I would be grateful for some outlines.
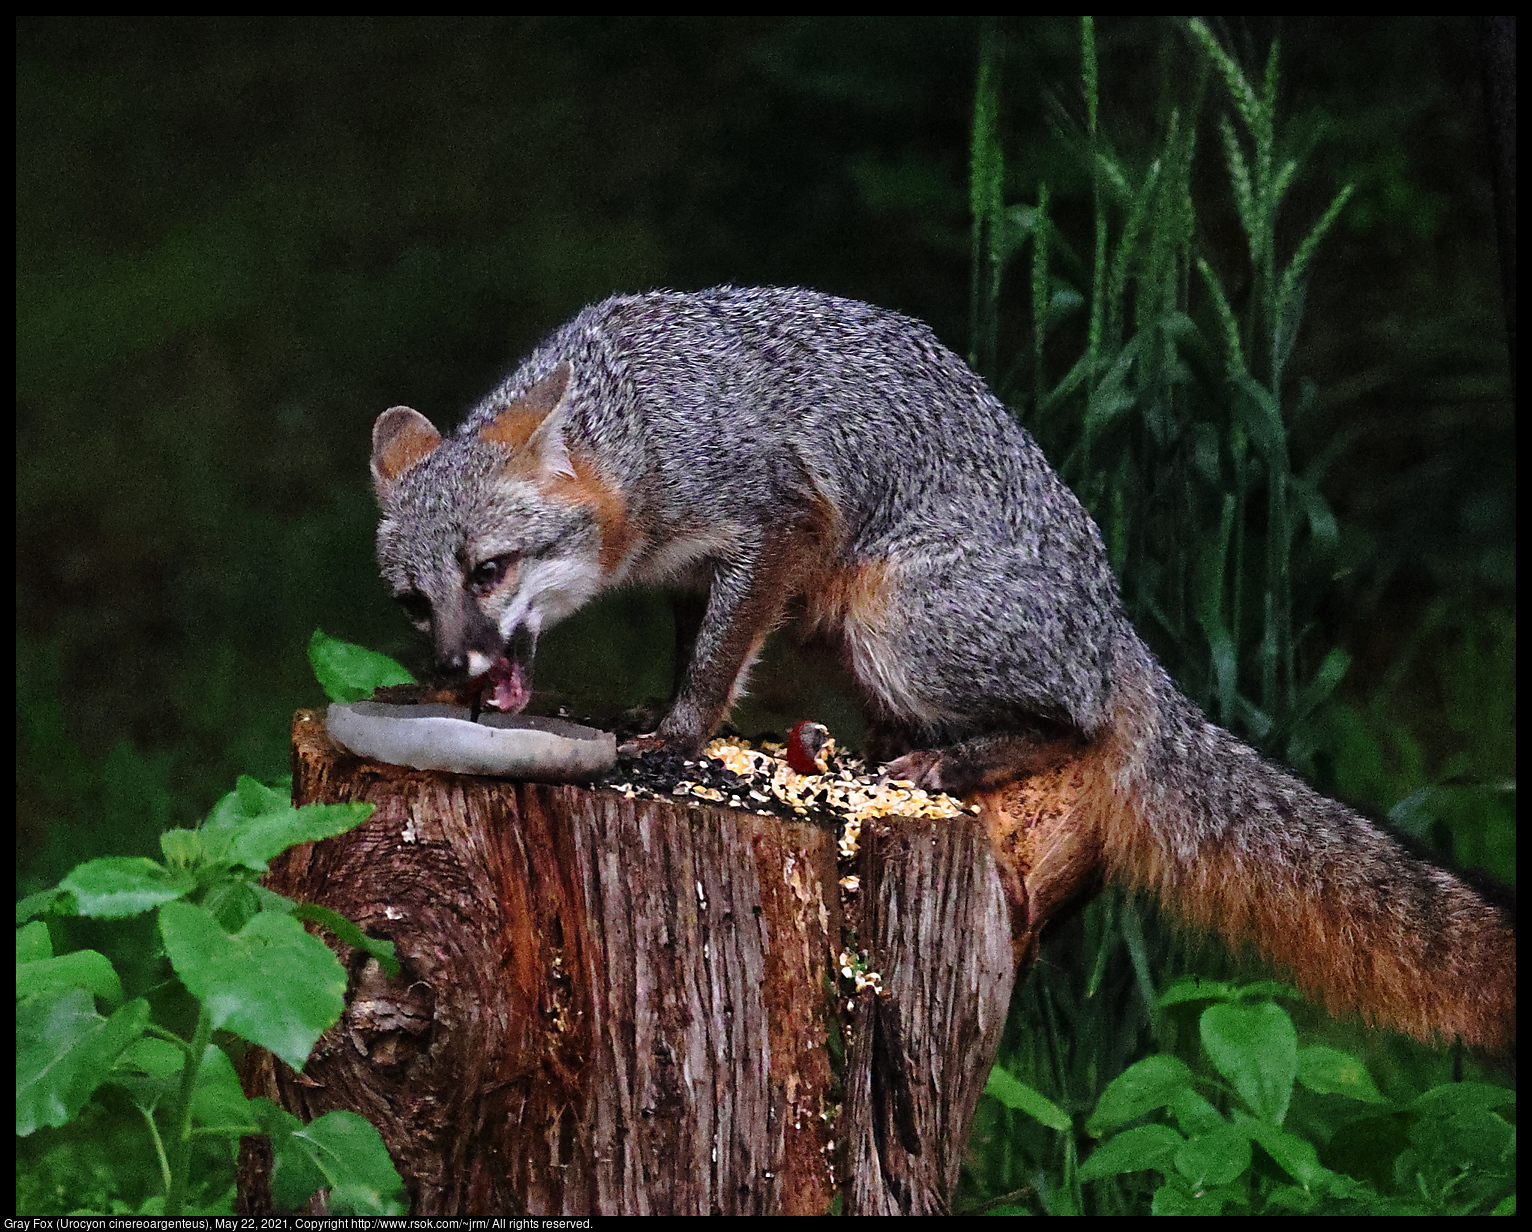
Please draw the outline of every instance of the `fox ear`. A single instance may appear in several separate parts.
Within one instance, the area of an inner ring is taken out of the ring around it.
[[[418,412],[408,407],[396,406],[382,413],[373,424],[371,470],[376,491],[380,499],[386,499],[404,473],[419,463],[439,446],[442,438],[431,422]]]
[[[530,466],[538,476],[558,475],[568,478],[575,477],[563,436],[561,410],[567,400],[572,369],[568,361],[563,361],[479,430],[480,439],[508,450],[518,469]]]

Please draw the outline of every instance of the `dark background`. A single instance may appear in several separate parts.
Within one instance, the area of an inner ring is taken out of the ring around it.
[[[18,23],[18,611],[20,852],[25,889],[49,883],[86,854],[149,852],[161,827],[200,818],[241,771],[268,779],[285,773],[290,712],[323,701],[303,654],[314,627],[423,665],[423,648],[383,592],[372,562],[367,434],[378,411],[405,402],[447,427],[539,338],[583,304],[618,290],[759,283],[807,285],[920,315],[959,352],[968,346],[968,159],[978,27],[968,19],[545,20],[27,19]],[[1319,383],[1319,413],[1295,437],[1296,465],[1323,443],[1345,443],[1324,484],[1343,529],[1324,636],[1357,656],[1341,700],[1378,717],[1389,774],[1335,770],[1374,811],[1443,774],[1514,781],[1514,446],[1480,79],[1469,18],[1215,22],[1254,78],[1274,34],[1282,37],[1282,107],[1305,167],[1283,210],[1288,252],[1344,183],[1358,191],[1318,256],[1294,370]],[[1005,23],[1004,125],[1010,198],[1032,200],[1046,179],[1060,225],[1089,252],[1089,182],[1050,127],[1051,114],[1080,114],[1078,21],[1042,19]],[[546,640],[538,683],[577,699],[643,700],[670,687],[672,631],[664,599],[624,593],[590,609]],[[1103,127],[1124,159],[1145,159],[1192,58],[1173,24],[1148,18],[1099,22]],[[742,729],[814,714],[856,735],[849,710],[785,648],[765,663]],[[1210,95],[1199,150],[1201,241],[1223,269],[1239,264]]]

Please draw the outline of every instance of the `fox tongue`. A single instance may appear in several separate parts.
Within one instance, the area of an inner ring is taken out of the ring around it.
[[[513,714],[522,711],[531,699],[530,668],[503,655],[491,667],[487,675],[489,686],[484,699],[485,704],[494,709]]]

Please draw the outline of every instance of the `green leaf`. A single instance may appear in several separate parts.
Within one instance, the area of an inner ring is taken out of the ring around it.
[[[1311,478],[1295,478],[1290,481],[1290,487],[1307,516],[1310,532],[1314,540],[1314,550],[1327,559],[1333,555],[1338,544],[1339,532],[1335,515]]]
[[[407,1194],[377,1129],[363,1117],[349,1111],[337,1110],[320,1117],[294,1136],[297,1141],[306,1145],[311,1159],[331,1187],[330,1210],[339,1213],[388,1215],[405,1213]]]
[[[169,1041],[151,1036],[145,1036],[136,1041],[122,1054],[117,1063],[117,1069],[132,1069],[156,1077],[166,1077],[180,1072],[185,1062],[185,1051]]]
[[[288,914],[260,912],[234,937],[225,932],[208,912],[186,903],[167,903],[160,911],[160,930],[173,966],[186,987],[208,1007],[215,1028],[228,1029],[274,1053],[300,1071],[319,1035],[338,1020],[344,1005],[346,974],[332,952]]]
[[[16,961],[18,965],[29,962],[35,962],[53,957],[51,938],[46,925],[40,921],[35,921],[18,928],[16,942]]]
[[[76,915],[74,896],[66,890],[55,887],[27,896],[18,902],[16,908],[16,922],[19,927],[36,917],[50,915]]]
[[[1343,1095],[1369,1103],[1388,1103],[1378,1090],[1362,1062],[1348,1053],[1322,1045],[1311,1045],[1299,1049],[1297,1060],[1297,1078],[1305,1087],[1317,1093]]]
[[[1175,1169],[1197,1189],[1230,1183],[1250,1166],[1252,1156],[1249,1133],[1237,1125],[1225,1122],[1214,1130],[1190,1139],[1175,1153]]]
[[[1178,1215],[1205,1216],[1222,1215],[1231,1201],[1240,1204],[1242,1196],[1229,1187],[1218,1187],[1195,1189],[1178,1173],[1167,1176],[1165,1184],[1156,1190],[1151,1203],[1151,1213],[1156,1216],[1174,1216]]]
[[[348,832],[364,822],[376,808],[372,803],[355,804],[311,804],[295,809],[288,805],[246,820],[240,827],[231,831],[232,840],[227,858],[232,862],[259,871],[265,871],[270,860],[289,847],[302,843],[317,841]]]
[[[161,851],[172,869],[180,869],[194,867],[201,862],[204,852],[202,836],[198,831],[181,828],[176,828],[163,832],[160,837]]]
[[[237,809],[239,816],[248,818],[279,810],[291,804],[290,794],[267,786],[250,776],[240,775],[237,779],[233,799],[233,807]]]
[[[1193,1076],[1186,1064],[1173,1056],[1156,1055],[1145,1058],[1131,1066],[1111,1082],[1103,1092],[1095,1110],[1086,1127],[1093,1136],[1099,1136],[1148,1112],[1171,1103],[1182,1091],[1193,1088]]]
[[[1300,288],[1308,266],[1327,232],[1331,228],[1354,191],[1354,186],[1348,184],[1339,192],[1325,212],[1300,244],[1291,262],[1281,278],[1277,299],[1279,317],[1301,314]],[[1296,333],[1296,321],[1292,328]]]
[[[267,813],[280,812],[292,807],[290,795],[268,788],[250,776],[242,775],[237,778],[236,788],[222,797],[198,831],[202,839],[204,851],[203,859],[213,864],[225,863],[235,837],[243,832],[248,822]]]
[[[331,638],[316,628],[308,646],[308,656],[318,681],[332,702],[351,702],[368,698],[377,687],[416,683],[414,677],[392,658],[360,646]]]
[[[100,918],[123,918],[137,915],[182,897],[196,886],[193,880],[183,875],[174,874],[156,862],[143,857],[103,857],[78,865],[61,881],[60,888],[71,891],[76,899],[78,915]]]
[[[1393,1183],[1395,1159],[1409,1146],[1408,1123],[1415,1118],[1408,1114],[1397,1112],[1389,1115],[1368,1115],[1342,1125],[1323,1148],[1323,1162],[1327,1167],[1373,1185],[1380,1190],[1387,1190]]]
[[[1427,1091],[1411,1102],[1410,1110],[1437,1117],[1499,1107],[1516,1102],[1516,1092],[1489,1084],[1475,1082],[1444,1083]]]
[[[262,899],[257,887],[244,880],[230,878],[226,874],[214,880],[201,900],[200,906],[215,918],[221,927],[228,933],[236,933],[261,909]],[[291,908],[283,904],[284,914]]]
[[[1209,979],[1197,976],[1188,975],[1177,978],[1159,994],[1158,1003],[1161,1008],[1198,1000],[1229,1001],[1235,998],[1235,988],[1226,981]]]
[[[1268,1122],[1237,1116],[1237,1120],[1246,1127],[1252,1139],[1259,1143],[1285,1171],[1307,1189],[1314,1189],[1340,1197],[1348,1197],[1358,1193],[1363,1188],[1355,1181],[1320,1165],[1314,1144]]]
[[[325,1185],[326,1179],[314,1162],[307,1142],[300,1142],[296,1136],[305,1129],[301,1121],[263,1096],[250,1101],[251,1110],[270,1140],[273,1153],[271,1188],[274,1203],[279,1210],[293,1210],[303,1205],[314,1192]]]
[[[1293,704],[1288,723],[1294,725],[1302,721],[1331,696],[1349,668],[1351,661],[1351,655],[1340,647],[1334,647],[1329,651],[1313,679],[1301,689]]]
[[[1211,1133],[1226,1123],[1226,1119],[1204,1096],[1194,1089],[1185,1088],[1172,1099],[1168,1107],[1177,1127],[1189,1137]]]
[[[983,1093],[993,1097],[1009,1108],[1024,1112],[1051,1129],[1063,1132],[1071,1129],[1072,1123],[1070,1117],[1054,1103],[1034,1088],[1021,1082],[998,1064],[992,1068]]]
[[[81,987],[114,1006],[122,1004],[123,992],[120,981],[111,963],[105,956],[94,950],[79,950],[60,956],[18,963],[16,973],[17,997],[25,997],[55,989]]]
[[[181,1084],[180,1074],[185,1065],[185,1050],[164,1039],[146,1035],[133,1042],[119,1057],[106,1081],[127,1092],[133,1104],[141,1110],[151,1112],[162,1104],[178,1095]]]
[[[209,1044],[204,1053],[202,1063],[198,1069],[193,1097],[193,1119],[202,1130],[238,1136],[260,1132],[260,1127],[240,1085],[229,1057],[216,1045]]]
[[[345,944],[369,954],[378,961],[390,977],[399,976],[401,968],[395,956],[395,947],[391,941],[371,938],[363,933],[358,926],[341,914],[319,904],[294,904],[290,913],[298,919],[320,924]]]
[[[1080,1181],[1096,1180],[1124,1173],[1151,1169],[1164,1173],[1170,1171],[1174,1158],[1185,1142],[1181,1135],[1168,1126],[1155,1124],[1129,1129],[1106,1140],[1086,1159],[1079,1172]]]
[[[1234,402],[1239,422],[1246,430],[1270,469],[1276,474],[1285,474],[1288,466],[1287,434],[1278,403],[1269,390],[1257,382],[1246,372],[1235,378],[1236,389],[1245,393],[1245,397],[1235,397]]]
[[[1242,350],[1238,323],[1217,275],[1205,259],[1198,257],[1197,267],[1206,284],[1222,329],[1225,352],[1225,378],[1233,384],[1249,372]]]
[[[330,1112],[305,1127],[298,1119],[262,1097],[248,1102],[252,1112],[270,1139],[273,1152],[271,1192],[278,1209],[297,1209],[318,1189],[330,1187],[330,1212],[346,1211],[361,1214],[402,1214],[406,1211],[407,1194],[376,1129],[358,1114],[342,1111]]]
[[[1286,1114],[1297,1070],[1297,1037],[1290,1015],[1279,1005],[1266,1001],[1253,1004],[1217,1004],[1205,1010],[1200,1020],[1202,1042],[1218,1071],[1233,1084],[1248,1106],[1261,1120],[1280,1126]]]
[[[17,1005],[17,1135],[28,1136],[40,1126],[59,1127],[73,1119],[96,1088],[107,1079],[118,1056],[142,1033],[149,1020],[149,1003],[141,998],[124,1005],[108,1019],[96,1012],[91,993],[82,987],[31,996]]]
[[[1094,440],[1109,422],[1135,403],[1135,394],[1126,388],[1126,382],[1144,335],[1138,333],[1122,350],[1101,382],[1089,396],[1083,424],[1082,438],[1086,441]]]

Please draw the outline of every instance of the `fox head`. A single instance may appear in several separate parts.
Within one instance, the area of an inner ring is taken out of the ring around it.
[[[620,516],[621,500],[585,457],[571,453],[565,440],[571,368],[563,362],[476,430],[445,440],[425,417],[408,407],[395,407],[378,416],[373,429],[371,471],[382,513],[376,551],[384,580],[413,623],[432,637],[438,666],[453,675],[492,679],[489,704],[515,712],[530,699],[532,657],[539,632],[577,610],[602,589],[613,568],[602,547],[611,522]]]

